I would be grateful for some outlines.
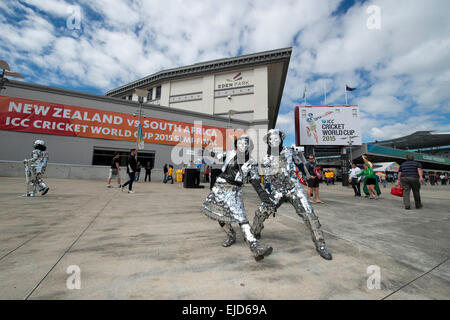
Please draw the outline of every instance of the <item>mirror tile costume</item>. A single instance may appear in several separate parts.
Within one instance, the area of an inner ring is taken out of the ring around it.
[[[315,213],[299,180],[295,173],[296,164],[300,165],[300,169],[303,169],[302,164],[306,162],[302,152],[294,150],[294,148],[284,147],[282,145],[285,134],[277,129],[270,129],[264,138],[269,146],[268,153],[264,158],[261,164],[261,169],[266,182],[269,182],[271,186],[271,194],[276,202],[275,206],[263,202],[256,211],[252,227],[252,232],[258,239],[264,226],[264,221],[271,215],[275,216],[276,210],[285,202],[291,203],[295,209],[297,214],[303,219],[310,232],[317,251],[324,259],[331,260],[332,256],[326,247],[319,220]],[[273,146],[275,153],[272,152],[273,139],[278,142]],[[307,170],[302,170],[305,175],[309,176]]]
[[[45,142],[42,140],[36,140],[34,143],[34,149],[32,152],[32,158],[24,160],[25,168],[25,172],[27,187],[27,193],[22,196],[33,197],[36,195],[36,190],[40,191],[42,196],[48,192],[49,188],[42,179],[42,176],[45,172],[47,166],[48,158],[48,153],[46,150]]]
[[[263,247],[251,232],[251,228],[245,212],[244,204],[242,198],[242,187],[247,177],[263,202],[271,202],[269,194],[261,187],[259,174],[256,161],[249,156],[251,149],[251,142],[248,136],[244,135],[237,139],[235,145],[238,149],[217,155],[217,159],[225,159],[221,174],[219,175],[211,192],[207,197],[202,207],[202,212],[208,217],[218,221],[220,225],[227,235],[227,239],[221,244],[225,247],[231,246],[236,240],[236,233],[232,226],[233,222],[239,224],[244,236],[245,241],[247,242],[253,254],[256,261],[258,261],[269,255],[272,251],[272,246]]]

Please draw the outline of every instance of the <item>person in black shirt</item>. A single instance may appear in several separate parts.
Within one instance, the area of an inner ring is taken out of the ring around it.
[[[140,173],[142,168],[140,161],[137,162],[136,178],[136,182],[138,182],[140,177]]]
[[[147,176],[150,183],[151,181],[151,172],[152,168],[151,163],[152,162],[148,161],[145,168],[145,177],[144,182],[148,181],[147,180]]]
[[[118,152],[116,152],[111,162],[111,166],[109,172],[109,176],[107,182],[107,187],[110,188],[112,187],[110,183],[111,183],[112,178],[117,177],[118,186],[119,188],[121,187],[120,172],[120,165],[119,167],[120,160],[120,156]]]
[[[420,162],[414,161],[413,155],[408,155],[407,160],[400,165],[398,176],[400,185],[403,189],[403,200],[406,211],[410,209],[410,192],[412,188],[416,208],[421,209],[422,207],[420,195],[420,185],[423,181],[423,175],[422,166]]]
[[[163,182],[166,183],[168,178],[168,167],[166,163],[163,168],[164,177]]]
[[[128,193],[134,193],[134,191],[132,191],[132,185],[136,178],[137,167],[136,154],[136,149],[131,149],[130,155],[129,156],[127,160],[127,172],[129,176],[130,180],[126,182],[126,183],[122,185],[122,191],[124,191],[124,188],[128,185],[129,190]]]
[[[305,168],[309,173],[311,177],[311,178],[307,180],[308,188],[307,197],[308,195],[308,200],[312,203],[325,203],[319,199],[319,178],[316,171],[317,164],[315,161],[315,156],[311,154],[310,156],[309,154],[308,160],[306,163]],[[313,197],[313,193],[315,196],[315,201],[311,200],[312,196]]]

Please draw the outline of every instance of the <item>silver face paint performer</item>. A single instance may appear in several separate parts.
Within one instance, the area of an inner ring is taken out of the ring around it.
[[[49,188],[42,179],[42,176],[45,172],[47,166],[48,158],[48,154],[46,151],[45,141],[41,140],[36,140],[34,143],[34,149],[32,152],[32,158],[24,160],[25,167],[25,171],[27,187],[27,193],[22,196],[34,197],[36,193],[36,190],[40,191],[42,196],[48,192]]]
[[[222,244],[225,247],[231,246],[236,241],[236,234],[231,223],[238,223],[243,233],[244,237],[252,252],[256,261],[258,261],[269,255],[272,251],[272,247],[263,247],[252,233],[249,222],[246,216],[244,205],[242,198],[242,187],[246,178],[249,177],[250,181],[263,203],[275,203],[270,198],[269,194],[261,187],[256,161],[249,156],[252,148],[251,141],[247,135],[243,135],[237,139],[235,145],[236,149],[228,152],[217,155],[217,159],[225,159],[221,174],[219,175],[211,192],[207,197],[202,207],[202,212],[208,217],[218,221],[220,225],[228,237]]]
[[[312,238],[318,252],[324,259],[331,260],[332,256],[326,247],[319,220],[315,214],[306,194],[295,173],[296,164],[300,165],[306,162],[302,152],[297,151],[291,147],[283,147],[284,133],[276,129],[270,129],[264,138],[268,145],[268,153],[264,158],[261,164],[261,169],[266,181],[271,184],[271,195],[276,201],[276,205],[273,206],[263,202],[256,211],[252,227],[252,232],[258,239],[264,226],[263,223],[272,213],[275,218],[275,211],[285,202],[291,203],[294,207],[298,215],[303,218],[304,222],[311,232]],[[305,174],[309,177],[307,170],[302,170]]]

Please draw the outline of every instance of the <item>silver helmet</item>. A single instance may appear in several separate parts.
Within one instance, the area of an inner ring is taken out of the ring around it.
[[[263,140],[266,141],[268,144],[268,139],[270,135],[274,134],[278,134],[279,135],[281,140],[283,141],[285,139],[286,135],[286,134],[278,129],[271,129],[264,135]]]
[[[45,149],[46,147],[45,142],[42,140],[39,139],[34,142],[34,146],[35,150],[37,148],[43,148]]]
[[[236,139],[235,140],[235,148],[237,147],[237,143],[238,141],[243,139],[247,140],[248,145],[248,149],[250,152],[252,151],[254,147],[253,143],[251,139],[248,134],[244,134],[240,136]]]

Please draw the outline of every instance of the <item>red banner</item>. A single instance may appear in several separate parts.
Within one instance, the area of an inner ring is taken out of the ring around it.
[[[7,130],[83,137],[103,139],[133,141],[137,140],[138,119],[130,114],[106,111],[96,109],[65,105],[10,97],[0,96],[0,130]],[[173,145],[179,144],[188,146],[195,145],[206,147],[222,147],[226,138],[226,129],[189,123],[146,117],[142,117],[141,122],[145,143]]]

